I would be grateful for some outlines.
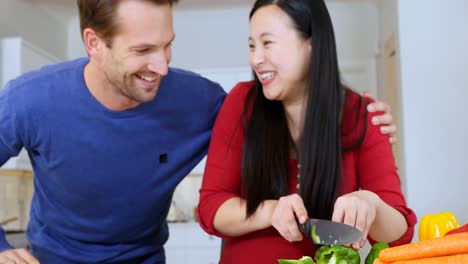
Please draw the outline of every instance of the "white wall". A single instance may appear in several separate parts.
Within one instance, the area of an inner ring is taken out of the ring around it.
[[[361,92],[366,91],[377,97],[377,89],[378,84],[377,79],[377,57],[379,49],[379,11],[376,5],[368,1],[353,2],[349,1],[333,1],[327,3],[334,27],[336,39],[339,62],[343,81],[354,89]]]
[[[67,38],[67,59],[73,59],[82,57],[86,57],[87,55],[81,36],[79,21],[78,15],[74,15],[76,16],[71,17],[67,26],[68,27]]]
[[[2,56],[2,60],[0,62],[3,66],[0,74],[2,82],[0,84],[0,89],[2,89],[7,82],[12,78],[16,77],[20,73],[21,69],[21,38],[4,38],[0,40],[0,48]]]
[[[448,2],[443,0],[401,0],[398,7],[399,17],[399,27],[403,118],[403,134],[405,141],[402,146],[406,160],[406,173],[408,192],[408,201],[419,217],[429,213],[444,211],[452,211],[463,224],[468,222],[467,188],[468,184],[468,157],[466,153],[468,148],[468,106],[467,102],[468,94],[468,48],[468,2],[464,0],[452,0]]]
[[[67,27],[61,22],[35,6],[28,1],[20,0],[0,0],[0,37],[23,37],[27,42],[31,43],[58,58],[62,59],[66,59],[67,55],[67,47],[63,44],[66,42],[67,32]]]
[[[340,60],[361,60],[364,58],[374,58],[378,50],[378,9],[373,3],[355,3],[343,1],[327,3],[334,26],[337,44],[338,53]]]
[[[173,48],[173,65],[178,67],[191,69],[198,68],[231,67],[248,67],[248,30],[249,22],[248,15],[251,7],[237,7],[235,8],[222,8],[183,10],[175,10],[174,15],[174,28],[176,33],[176,37]]]

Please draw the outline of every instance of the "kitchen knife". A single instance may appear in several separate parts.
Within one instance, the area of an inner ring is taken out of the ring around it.
[[[361,231],[349,225],[344,224],[336,222],[326,220],[314,219],[308,219],[303,225],[299,224],[299,229],[309,237],[315,244],[322,245],[344,245],[351,244],[361,239],[363,235]]]

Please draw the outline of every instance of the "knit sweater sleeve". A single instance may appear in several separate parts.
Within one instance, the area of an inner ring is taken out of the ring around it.
[[[222,237],[226,236],[216,231],[213,224],[215,215],[220,206],[228,200],[234,197],[240,197],[241,193],[240,181],[241,177],[241,161],[243,136],[242,135],[241,117],[246,96],[251,84],[249,83],[239,83],[227,96],[222,106],[218,115],[214,126],[209,148],[207,161],[202,184],[200,191],[200,199],[198,207],[198,212],[199,222],[201,226],[207,233],[216,235]]]
[[[0,167],[10,158],[18,155],[20,151],[23,146],[22,138],[19,133],[20,129],[18,126],[17,117],[19,111],[18,111],[13,108],[14,104],[11,102],[16,100],[12,95],[15,92],[10,82],[0,93]]]
[[[8,243],[6,239],[4,230],[0,227],[0,252],[7,250],[12,249],[11,245]]]
[[[371,191],[377,194],[382,200],[402,214],[406,220],[408,228],[405,234],[399,239],[390,243],[390,247],[411,242],[414,232],[414,228],[417,219],[415,213],[408,207],[402,192],[400,178],[397,171],[391,145],[389,142],[389,137],[380,133],[380,126],[376,126],[371,123],[372,118],[383,113],[374,113],[368,114],[367,123],[367,127],[364,141],[359,151],[359,161],[358,165],[360,185],[362,189]],[[369,241],[373,244],[376,241],[369,237]]]

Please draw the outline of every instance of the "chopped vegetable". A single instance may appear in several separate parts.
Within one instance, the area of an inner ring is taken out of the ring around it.
[[[323,246],[318,249],[316,253],[315,258],[317,264],[360,264],[360,257],[359,253],[352,248],[350,248],[340,245],[335,245],[331,246]]]
[[[459,227],[460,225],[456,217],[452,213],[448,212],[444,212],[437,214],[430,214],[426,215],[421,219],[418,231],[419,235],[419,239],[420,241],[444,236],[447,232],[451,230]]]
[[[380,253],[379,259],[383,262],[390,262],[419,259],[460,254],[468,254],[468,232],[464,232],[447,236],[417,242],[385,249],[383,249]]]
[[[365,264],[373,264],[375,259],[378,259],[381,251],[382,250],[389,247],[389,246],[387,243],[383,242],[378,242],[374,244],[371,249],[365,260]]]
[[[316,233],[316,225],[314,224],[312,228],[311,235],[311,237],[314,243],[317,244],[322,244],[320,240],[320,238]]]
[[[282,259],[280,259],[278,260],[279,264],[316,264],[312,259],[312,258],[308,256],[305,256],[298,260]]]
[[[315,257],[315,263],[309,256],[305,256],[298,260],[286,259],[278,259],[279,264],[360,264],[360,257],[359,253],[352,248],[350,248],[340,245],[335,245],[331,246],[325,245],[319,248],[316,252]],[[378,261],[379,254],[382,249],[388,248],[388,244],[384,242],[379,242],[374,244],[372,248],[365,261],[365,264],[375,264],[373,260],[376,260],[376,263],[384,263]],[[314,230],[310,233],[314,234]]]

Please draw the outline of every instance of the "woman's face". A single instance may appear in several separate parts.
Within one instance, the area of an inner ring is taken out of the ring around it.
[[[309,71],[312,48],[310,39],[304,39],[294,27],[294,24],[290,17],[275,4],[259,8],[250,20],[250,30],[249,43],[250,49],[249,62],[263,86],[263,92],[266,98],[270,100],[292,101],[304,98],[306,84],[308,79],[307,75]]]

